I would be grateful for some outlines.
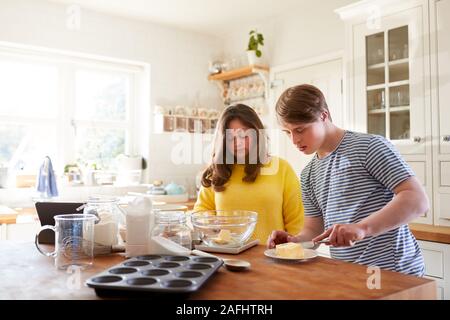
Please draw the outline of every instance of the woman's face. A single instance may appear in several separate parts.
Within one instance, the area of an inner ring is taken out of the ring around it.
[[[245,125],[238,119],[231,120],[225,133],[226,137],[226,146],[229,151],[233,153],[235,157],[239,158],[243,158],[248,154],[253,142],[255,135],[257,134],[253,128],[249,128]]]

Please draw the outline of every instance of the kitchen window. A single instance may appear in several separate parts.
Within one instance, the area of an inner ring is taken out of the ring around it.
[[[58,88],[59,76],[58,69],[54,66],[43,64],[39,64],[7,58],[0,58],[0,163],[8,164],[19,170],[27,167],[35,169],[38,161],[43,159],[42,154],[56,155],[57,147],[57,135],[56,128],[58,109]]]
[[[100,72],[93,70],[77,70],[75,73],[75,114],[71,123],[74,128],[75,134],[75,158],[84,161],[93,161],[98,166],[102,168],[108,168],[115,157],[126,151],[126,143],[130,142],[127,138],[129,128],[130,98],[129,90],[131,78],[126,74],[106,72]]]
[[[75,57],[62,54],[46,54],[42,52],[4,48],[0,47],[0,166],[7,166],[12,169],[36,174],[46,155],[51,157],[55,169],[59,175],[66,164],[76,163],[95,164],[97,169],[110,170],[114,168],[114,159],[121,153],[136,154],[135,114],[136,86],[138,75],[143,72],[143,67],[93,59]]]

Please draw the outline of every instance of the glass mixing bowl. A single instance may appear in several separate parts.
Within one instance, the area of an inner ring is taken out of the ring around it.
[[[199,233],[202,240],[207,246],[239,247],[245,244],[254,232],[257,220],[257,213],[253,211],[239,210],[210,210],[206,211],[200,211],[194,212],[191,216],[191,220],[194,231]]]

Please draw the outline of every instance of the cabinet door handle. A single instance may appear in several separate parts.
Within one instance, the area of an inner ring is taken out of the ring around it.
[[[417,137],[414,137],[413,141],[416,143],[420,143],[423,139],[421,137],[415,136]]]
[[[446,135],[442,137],[442,141],[445,142],[450,142],[450,135]]]

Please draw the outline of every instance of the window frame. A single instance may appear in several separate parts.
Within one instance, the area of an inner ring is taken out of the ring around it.
[[[7,59],[13,61],[54,66],[58,71],[58,106],[55,117],[18,116],[0,115],[0,123],[23,125],[43,125],[56,126],[57,138],[56,144],[58,166],[54,169],[61,173],[65,164],[76,162],[75,151],[75,127],[98,127],[125,130],[125,154],[138,154],[139,141],[137,132],[138,128],[137,109],[140,80],[145,76],[148,65],[143,63],[134,62],[83,54],[77,54],[55,50],[18,45],[5,45],[0,41],[0,59]],[[122,74],[128,77],[129,81],[127,96],[126,116],[125,120],[75,120],[76,96],[76,71],[85,71],[118,74]]]

